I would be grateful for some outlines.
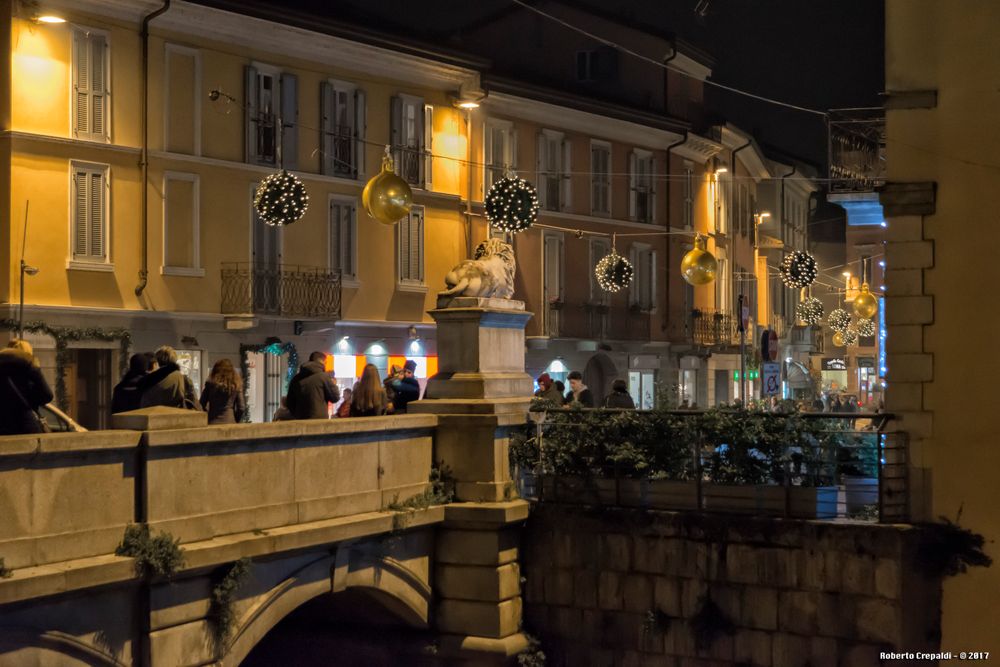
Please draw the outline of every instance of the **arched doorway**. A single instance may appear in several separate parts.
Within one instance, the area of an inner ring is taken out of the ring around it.
[[[402,605],[384,592],[371,588],[351,588],[339,593],[322,595],[310,600],[285,617],[262,638],[240,664],[244,667],[270,667],[283,664],[299,667],[392,667],[398,665],[431,666],[435,650],[434,636],[431,631],[414,625],[415,620]]]
[[[618,375],[617,367],[611,358],[603,351],[598,351],[588,361],[583,372],[583,381],[590,388],[597,406],[603,405],[603,401],[611,391],[611,385]]]

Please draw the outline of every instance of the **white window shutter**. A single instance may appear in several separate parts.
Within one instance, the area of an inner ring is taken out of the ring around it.
[[[413,215],[414,220],[410,227],[410,234],[411,270],[413,273],[413,279],[421,283],[424,283],[424,214],[422,210]]]
[[[397,264],[398,282],[402,282],[406,281],[409,275],[409,227],[411,223],[411,216],[407,215],[396,224],[397,238]]]
[[[88,220],[89,224],[89,245],[88,254],[94,259],[104,259],[106,252],[104,233],[104,220],[105,180],[103,174],[91,173],[88,178],[90,187]]]
[[[101,35],[92,34],[89,39],[91,55],[90,61],[91,69],[90,85],[91,125],[89,132],[96,137],[106,137],[106,98],[107,94],[106,87],[106,39]]]
[[[330,266],[331,270],[343,272],[344,268],[342,262],[342,229],[341,204],[335,201],[331,201],[328,214],[328,232],[330,245],[329,250]]]
[[[74,175],[73,240],[74,246],[73,251],[74,257],[85,257],[88,252],[87,196],[88,190],[87,173],[77,171]]]
[[[365,91],[359,88],[355,90],[354,98],[355,108],[354,120],[355,146],[354,154],[355,158],[355,172],[356,178],[361,178],[365,174],[366,130],[366,96]]]
[[[74,131],[76,135],[84,135],[89,132],[90,124],[90,84],[91,72],[90,57],[91,53],[89,41],[84,33],[75,30],[73,43],[74,53],[74,66],[73,70],[75,99]]]
[[[628,214],[630,219],[636,219],[637,213],[637,177],[638,159],[635,152],[630,152],[628,161],[629,183],[628,181],[629,195],[629,207]]]
[[[403,100],[398,96],[391,97],[390,118],[390,144],[392,148],[393,159],[395,163],[395,170],[398,176],[402,171],[402,149],[404,139],[403,134]]]
[[[355,240],[356,208],[353,203],[342,207],[342,216],[340,225],[342,233],[341,238],[342,255],[341,268],[343,274],[352,278],[356,277],[355,254]]]
[[[248,65],[245,69],[245,93],[244,97],[246,101],[245,116],[245,158],[248,163],[258,162],[257,147],[259,104],[258,71],[255,67]]]
[[[334,89],[331,83],[324,80],[321,84],[320,97],[320,149],[322,153],[320,161],[321,173],[325,175],[332,175],[334,171],[334,143],[333,136],[335,121]]]
[[[508,134],[509,148],[509,165],[516,173],[518,165],[518,151],[517,130],[516,126],[511,126]]]
[[[421,154],[424,155],[423,166],[423,177],[422,179],[425,189],[430,190],[432,185],[433,149],[433,105],[424,105],[423,112],[421,138]]]
[[[560,210],[567,211],[571,209],[572,185],[571,170],[571,142],[567,139],[563,139],[561,147],[561,160],[560,171],[561,182],[560,195],[561,203]]]
[[[294,170],[298,168],[298,109],[297,76],[293,74],[283,73],[280,77],[281,123],[280,134],[281,166],[287,169]]]

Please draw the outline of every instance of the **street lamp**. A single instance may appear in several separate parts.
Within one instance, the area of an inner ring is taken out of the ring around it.
[[[27,264],[22,258],[20,262],[20,295],[19,308],[18,331],[18,338],[23,340],[23,319],[24,297],[24,289],[25,275],[32,276],[37,275],[39,268]]]

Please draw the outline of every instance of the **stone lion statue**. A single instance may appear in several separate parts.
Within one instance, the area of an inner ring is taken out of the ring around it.
[[[472,297],[492,297],[508,299],[513,296],[516,265],[513,248],[509,244],[497,239],[488,239],[478,245],[471,260],[464,260],[444,277],[448,289],[438,293],[439,301],[463,296]]]

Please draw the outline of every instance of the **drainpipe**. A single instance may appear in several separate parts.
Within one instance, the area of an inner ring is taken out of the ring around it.
[[[747,382],[745,368],[745,330],[742,324],[742,307],[744,299],[744,283],[742,277],[740,282],[737,318],[739,318],[739,328],[741,333],[740,352],[740,398],[744,406],[748,406],[747,387]],[[752,140],[748,140],[745,144],[731,151],[731,155],[733,186],[731,192],[730,211],[735,210],[734,202],[737,190],[736,186],[737,168],[737,154],[744,149],[751,145]]]
[[[668,232],[670,227],[671,203],[670,158],[673,149],[687,142],[689,132],[685,131],[684,135],[680,140],[669,145],[666,149],[666,163],[665,167],[666,183],[665,187],[666,201],[666,217]],[[661,331],[665,331],[668,327],[669,323],[669,300],[671,279],[670,281],[671,272],[670,268],[673,264],[670,258],[671,239],[668,236],[667,241],[666,257],[664,262],[665,280],[665,296],[667,308],[667,318],[661,326]],[[666,62],[676,56],[676,47],[672,56]]]
[[[664,67],[664,111],[666,112],[669,107],[669,78],[670,70]],[[671,41],[671,55],[663,60],[661,64],[666,65],[677,57],[678,53],[676,45],[676,39]]]
[[[467,249],[466,256],[471,259],[472,253],[473,213],[472,207],[473,189],[473,185],[475,170],[473,163],[473,153],[472,144],[473,138],[472,109],[466,109],[467,136],[467,165],[468,169],[467,178],[467,196],[465,213],[466,223],[466,241]]]
[[[142,45],[142,85],[140,118],[142,138],[140,157],[141,181],[141,204],[140,217],[141,255],[141,268],[139,272],[139,281],[134,291],[137,298],[142,295],[148,283],[148,145],[148,95],[149,25],[152,20],[169,10],[171,0],[164,0],[162,7],[145,16],[142,21],[141,35]]]

